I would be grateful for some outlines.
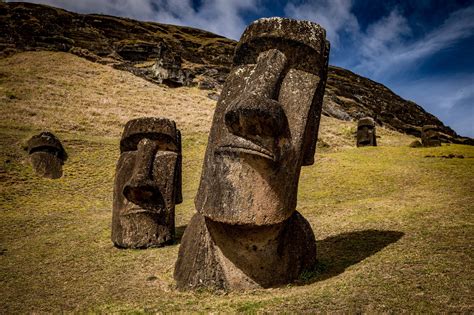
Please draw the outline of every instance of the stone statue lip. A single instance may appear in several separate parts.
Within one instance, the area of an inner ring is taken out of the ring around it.
[[[158,214],[164,210],[163,208],[158,207],[152,208],[154,209],[150,208],[145,207],[145,208],[138,206],[134,206],[126,210],[122,213],[122,216],[126,216],[131,215],[142,213],[153,214]]]
[[[217,149],[216,148],[216,153],[229,152],[241,153],[258,156],[267,159],[271,161],[276,161],[276,156],[272,151],[267,149],[262,146],[244,138],[240,138],[233,139],[232,143],[226,143],[219,145]]]

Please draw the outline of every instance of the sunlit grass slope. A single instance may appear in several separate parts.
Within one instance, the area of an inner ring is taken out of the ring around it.
[[[113,247],[110,238],[113,181],[120,134],[126,120],[142,116],[164,116],[176,120],[183,133],[183,203],[176,208],[176,224],[180,235],[194,212],[193,199],[196,193],[209,128],[215,103],[206,97],[206,92],[195,89],[171,89],[151,84],[132,75],[61,53],[26,53],[0,60],[0,313],[79,311],[226,311],[268,311],[272,312],[309,311],[338,311],[473,312],[473,261],[474,147],[458,145],[416,149],[406,147],[414,138],[379,127],[380,146],[375,148],[353,148],[354,123],[325,118],[322,122],[315,165],[303,168],[299,186],[298,210],[309,220],[317,237],[319,265],[314,270],[304,273],[298,283],[279,288],[246,292],[179,292],[175,290],[172,274],[180,243],[159,249],[139,250],[120,250]],[[59,135],[69,155],[62,179],[50,180],[36,177],[22,148],[29,136],[45,128]],[[442,158],[450,153],[464,158]]]

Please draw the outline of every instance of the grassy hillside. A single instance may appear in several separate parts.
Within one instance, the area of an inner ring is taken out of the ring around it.
[[[183,134],[183,203],[176,208],[177,225],[180,236],[194,211],[193,200],[196,192],[209,128],[215,103],[199,89],[170,89],[149,83],[134,76],[63,53],[31,52],[0,60],[0,308],[2,313],[77,311],[191,311],[340,311],[473,312],[473,261],[474,147],[459,145],[414,149],[406,147],[414,138],[378,127],[380,146],[375,148],[353,148],[355,124],[328,118],[323,118],[315,165],[303,168],[299,187],[298,209],[311,223],[317,239],[319,265],[313,272],[303,274],[298,283],[279,288],[247,292],[215,293],[203,291],[182,293],[175,290],[172,275],[179,245],[147,250],[120,250],[113,247],[110,238],[113,179],[120,134],[126,121],[140,116],[164,116],[175,120]],[[44,129],[51,130],[61,138],[70,158],[64,166],[64,176],[56,181],[35,177],[22,146],[29,137]],[[450,154],[463,155],[464,158],[442,158]]]

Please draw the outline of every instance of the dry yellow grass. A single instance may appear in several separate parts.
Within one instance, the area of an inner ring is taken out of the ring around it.
[[[355,124],[327,118],[322,119],[320,136],[330,147],[318,147],[315,165],[303,168],[299,185],[298,210],[309,220],[317,239],[319,264],[315,270],[305,273],[298,283],[279,288],[246,292],[177,292],[171,275],[180,244],[149,250],[120,250],[113,247],[110,238],[112,189],[119,137],[126,119],[142,116],[166,116],[176,120],[183,131],[183,203],[176,207],[177,228],[181,234],[194,211],[193,200],[196,193],[214,103],[202,91],[191,89],[174,90],[150,84],[129,74],[91,63],[65,53],[22,53],[0,61],[0,290],[0,313],[53,312],[175,312],[179,311],[224,312],[429,312],[474,312],[472,298],[474,286],[474,224],[473,220],[474,188],[474,147],[458,145],[413,149],[406,146],[413,138],[379,127],[380,147],[354,148]],[[62,179],[50,180],[36,177],[21,146],[27,138],[43,128],[51,129],[62,139],[69,156]],[[461,153],[465,158],[446,159],[440,156]],[[108,102],[99,103],[105,97],[111,98]]]
[[[91,135],[119,136],[125,123],[130,119],[147,116],[167,117],[174,120],[183,132],[207,132],[216,102],[207,98],[207,92],[196,89],[180,88],[175,90],[153,84],[124,71],[117,71],[110,67],[93,63],[70,54],[54,52],[26,52],[0,60],[0,100],[2,104],[0,111],[2,127],[45,129],[62,132],[78,132]]]

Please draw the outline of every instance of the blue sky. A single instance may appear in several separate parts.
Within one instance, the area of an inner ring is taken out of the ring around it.
[[[331,45],[330,64],[345,68],[385,85],[404,98],[414,101],[462,135],[474,137],[474,0],[407,0],[403,1],[387,0],[294,0],[288,1],[276,0],[80,0],[36,0],[28,2],[42,3],[64,8],[71,11],[83,13],[101,13],[157,22],[191,26],[207,30],[237,40],[247,24],[261,17],[278,16],[309,20],[319,23],[326,29]]]

